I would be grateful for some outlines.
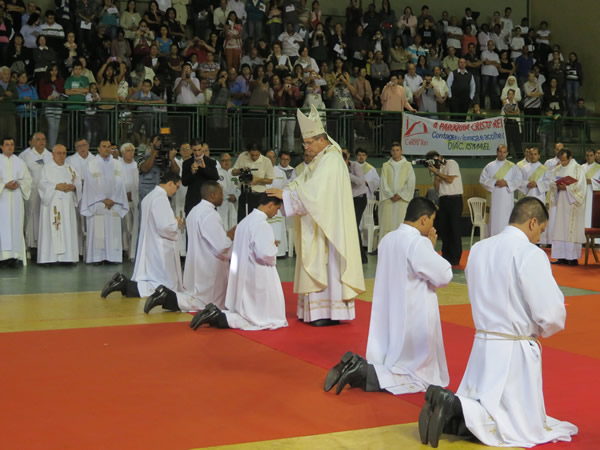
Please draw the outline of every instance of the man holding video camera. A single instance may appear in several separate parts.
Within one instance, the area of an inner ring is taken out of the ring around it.
[[[232,176],[237,176],[240,182],[241,195],[239,199],[238,214],[238,223],[258,205],[258,197],[266,190],[266,186],[271,184],[275,177],[272,163],[268,158],[261,154],[259,147],[255,144],[249,144],[247,151],[241,153],[238,157],[232,171]]]
[[[426,154],[427,167],[434,177],[433,185],[439,195],[439,210],[437,214],[437,222],[436,226],[439,236],[442,241],[442,257],[448,261],[451,265],[459,265],[462,253],[462,247],[460,221],[462,214],[463,204],[462,200],[463,188],[462,180],[460,170],[456,161],[452,160],[447,160],[436,151],[431,151]]]
[[[140,160],[138,164],[140,173],[139,180],[139,202],[159,184],[161,176],[169,170],[173,173],[179,174],[180,169],[175,159],[177,151],[168,141],[168,133],[153,136],[147,152]]]

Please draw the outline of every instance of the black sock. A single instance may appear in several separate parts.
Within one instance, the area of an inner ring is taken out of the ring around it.
[[[167,289],[167,296],[165,300],[165,302],[162,306],[163,309],[171,311],[181,311],[178,305],[176,293],[171,290]]]
[[[140,297],[140,293],[139,293],[137,285],[137,282],[130,280],[128,280],[127,285],[122,293],[127,297]]]
[[[216,321],[216,327],[221,329],[225,329],[229,328],[229,327],[226,316],[225,314],[221,312],[217,318]]]

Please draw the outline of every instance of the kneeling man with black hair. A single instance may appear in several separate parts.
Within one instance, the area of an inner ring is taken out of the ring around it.
[[[237,227],[233,245],[224,312],[212,303],[195,315],[190,324],[194,330],[204,324],[220,328],[235,328],[247,330],[275,329],[287,326],[283,291],[276,267],[277,247],[273,231],[267,219],[275,216],[281,205],[281,200],[263,193],[258,198],[258,207],[240,222]]]

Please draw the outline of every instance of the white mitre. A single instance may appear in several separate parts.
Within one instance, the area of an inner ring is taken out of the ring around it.
[[[311,109],[310,113],[308,117],[303,114],[299,108],[297,111],[297,117],[301,132],[303,138],[305,139],[320,135],[325,134],[325,130],[321,121],[319,113],[313,104],[311,105]]]

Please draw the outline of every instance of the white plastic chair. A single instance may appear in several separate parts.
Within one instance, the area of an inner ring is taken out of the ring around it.
[[[471,237],[470,242],[470,247],[472,247],[475,228],[478,227],[480,234],[480,240],[485,238],[485,231],[486,225],[485,216],[485,212],[487,200],[483,198],[473,197],[468,199],[467,203],[468,203],[472,225]]]
[[[379,232],[379,226],[375,225],[373,216],[374,208],[377,203],[376,199],[369,199],[362,218],[364,227],[367,231],[367,250],[370,254],[376,247],[375,233],[377,233],[377,239]]]

